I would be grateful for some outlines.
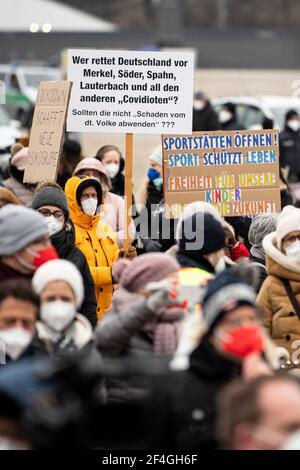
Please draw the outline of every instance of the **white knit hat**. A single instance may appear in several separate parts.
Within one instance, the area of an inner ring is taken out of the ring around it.
[[[281,249],[282,240],[285,236],[291,232],[296,231],[300,231],[300,209],[298,209],[293,206],[289,205],[284,207],[281,213],[279,214],[278,219],[276,234],[276,238],[277,244],[278,249]]]
[[[76,266],[72,263],[66,260],[59,259],[57,260],[52,260],[44,264],[38,268],[33,277],[32,281],[32,285],[36,293],[40,295],[41,293],[50,282],[57,281],[64,281],[69,284],[73,291],[75,295],[77,309],[78,307],[79,309],[82,304],[84,296],[84,287],[82,277],[79,271]]]

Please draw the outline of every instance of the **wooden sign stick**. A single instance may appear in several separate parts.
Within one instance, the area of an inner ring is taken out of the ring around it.
[[[131,244],[131,238],[129,229],[132,219],[132,170],[133,148],[133,133],[126,133],[125,152],[126,157],[125,162],[125,209],[126,213],[125,230],[125,235],[123,247],[126,251]]]

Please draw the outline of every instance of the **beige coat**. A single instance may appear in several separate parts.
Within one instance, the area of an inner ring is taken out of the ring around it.
[[[266,255],[266,265],[268,276],[262,286],[257,299],[258,304],[261,308],[263,313],[263,322],[265,327],[268,331],[270,336],[277,346],[284,347],[289,351],[291,359],[294,363],[300,360],[300,320],[296,314],[288,296],[285,287],[279,277],[288,279],[298,302],[300,306],[300,264],[285,255],[277,248],[276,243],[275,233],[271,233],[265,237],[263,245]]]

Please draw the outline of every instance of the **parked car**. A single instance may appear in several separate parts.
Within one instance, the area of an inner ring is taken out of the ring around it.
[[[231,102],[236,105],[237,117],[238,122],[246,129],[262,128],[262,125],[264,118],[269,118],[274,120],[274,128],[278,128],[282,130],[284,126],[284,121],[286,112],[291,109],[294,109],[300,113],[300,99],[292,96],[227,96],[225,97],[215,98],[211,100],[212,105],[217,113],[225,102]]]
[[[60,80],[62,76],[60,69],[50,68],[50,67],[15,65],[0,65],[0,78],[5,84],[6,93],[5,98],[5,106],[11,117],[20,121],[24,127],[26,127],[33,111],[38,87],[40,81],[56,80]]]

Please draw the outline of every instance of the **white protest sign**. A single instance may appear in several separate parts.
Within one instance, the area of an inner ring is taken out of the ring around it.
[[[67,122],[67,131],[80,132],[142,133],[154,134],[165,133],[167,130],[179,133],[192,133],[193,83],[194,61],[194,53],[112,51],[98,50],[68,50],[68,79],[73,82]]]

